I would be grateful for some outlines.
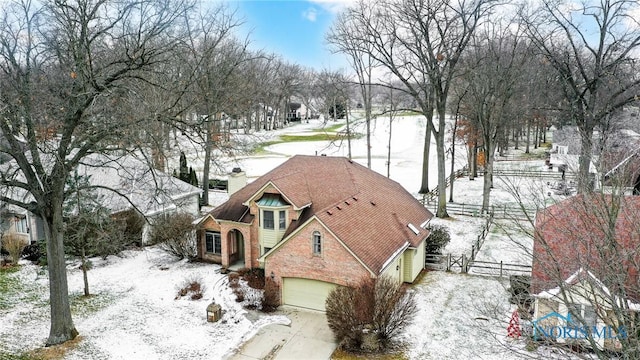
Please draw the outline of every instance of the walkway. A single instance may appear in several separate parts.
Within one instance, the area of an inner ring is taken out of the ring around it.
[[[235,355],[230,356],[228,360],[253,360],[257,359],[268,360],[309,359],[325,360],[329,358],[337,346],[332,333],[327,324],[326,317],[324,313],[285,307],[281,307],[282,311],[291,321],[291,325],[269,325],[259,330],[257,334],[242,346]]]

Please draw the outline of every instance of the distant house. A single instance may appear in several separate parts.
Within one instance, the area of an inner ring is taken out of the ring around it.
[[[592,154],[592,160],[589,171],[595,189],[613,186],[625,189],[628,194],[632,193],[640,195],[640,134],[628,129],[618,129],[607,132],[606,137],[597,130],[594,135]],[[549,165],[565,171],[570,174],[578,173],[579,163],[579,156],[581,148],[580,136],[576,127],[564,127],[554,131],[553,136],[554,140],[550,154]]]
[[[202,260],[221,263],[225,268],[237,263],[246,268],[260,268],[281,287],[281,303],[324,311],[324,303],[329,291],[339,285],[352,285],[363,277],[390,276],[400,282],[413,282],[424,267],[425,242],[430,234],[426,227],[433,215],[399,184],[365,167],[342,157],[318,157],[298,155],[232,194],[229,200],[209,213],[199,222],[198,241],[198,255]]]
[[[536,217],[531,290],[535,297],[534,316],[540,328],[538,334],[549,335],[562,342],[578,340],[574,335],[585,327],[592,333],[599,346],[603,348],[616,349],[619,345],[615,337],[625,332],[619,328],[614,313],[622,311],[640,311],[640,280],[638,264],[640,264],[640,196],[615,197],[611,195],[594,194],[589,195],[577,195],[543,210]],[[554,326],[559,327],[564,333],[560,335]],[[574,330],[567,333],[565,327]],[[548,317],[553,313],[561,315]],[[576,319],[582,319],[579,325]]]
[[[96,187],[92,190],[94,195],[100,199],[103,206],[111,210],[113,215],[121,214],[132,210],[138,212],[149,220],[176,212],[185,212],[195,216],[199,216],[199,198],[202,190],[167,174],[151,169],[148,164],[131,156],[124,156],[111,159],[105,155],[94,154],[85,158],[76,171],[77,175],[87,177],[90,184]],[[16,233],[22,236],[29,242],[33,242],[44,239],[42,222],[39,218],[23,209],[13,206],[7,206],[5,213],[5,234]],[[149,223],[143,227],[142,242],[146,243],[148,239]],[[24,193],[19,197],[22,202],[30,194]]]

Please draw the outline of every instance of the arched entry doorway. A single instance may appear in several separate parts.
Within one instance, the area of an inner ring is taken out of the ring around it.
[[[228,232],[227,237],[227,247],[229,250],[229,264],[231,265],[237,262],[244,262],[244,238],[242,233],[238,229],[233,229]]]

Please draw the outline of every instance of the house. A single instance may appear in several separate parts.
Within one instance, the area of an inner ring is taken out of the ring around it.
[[[176,212],[185,212],[195,216],[199,216],[199,198],[202,190],[165,173],[154,170],[145,162],[130,155],[112,157],[102,154],[93,154],[86,157],[73,175],[87,178],[93,195],[100,199],[100,203],[111,211],[112,215],[116,216],[133,210],[141,214],[148,220],[143,227],[141,243],[147,243],[152,219]],[[24,238],[29,243],[44,239],[44,232],[41,220],[36,216],[16,206],[8,205],[4,215],[5,234],[16,233]],[[31,196],[20,189],[13,189],[16,194],[22,194],[12,196],[22,201]]]
[[[534,296],[534,332],[561,342],[568,342],[584,339],[589,331],[599,347],[614,350],[620,346],[618,336],[626,336],[626,332],[620,321],[620,314],[640,311],[640,279],[638,266],[640,259],[640,196],[615,196],[608,194],[580,194],[553,205],[538,213],[536,218],[532,268],[531,291]]]
[[[231,195],[229,200],[203,217],[198,226],[198,255],[203,260],[221,264],[226,268],[237,262],[245,268],[263,268],[266,274],[281,288],[281,303],[324,311],[325,300],[330,290],[339,285],[348,286],[365,277],[391,276],[399,282],[413,282],[424,267],[425,241],[430,234],[426,227],[433,215],[399,184],[363,166],[343,157],[310,156],[297,155]]]

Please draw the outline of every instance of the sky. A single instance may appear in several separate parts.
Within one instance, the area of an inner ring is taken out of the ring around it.
[[[262,49],[267,52],[280,55],[283,60],[318,70],[327,69],[335,70],[348,68],[348,63],[342,54],[332,54],[325,40],[325,34],[330,27],[339,11],[351,1],[347,0],[228,0],[229,5],[233,8],[237,8],[239,17],[245,22],[243,31],[247,31],[254,50]]]

